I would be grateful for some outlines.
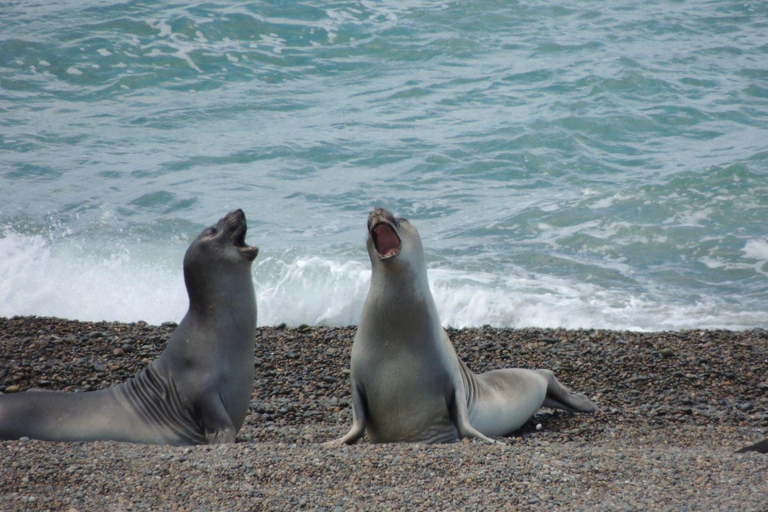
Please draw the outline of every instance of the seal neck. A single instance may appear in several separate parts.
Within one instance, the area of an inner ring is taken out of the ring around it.
[[[246,316],[253,318],[252,322],[255,327],[256,320],[255,315],[256,308],[253,284],[250,267],[245,271],[234,269],[227,269],[223,272],[189,272],[185,271],[185,280],[189,301],[189,311],[199,317],[220,319],[221,318]]]
[[[366,300],[358,329],[362,339],[374,341],[378,344],[383,342],[387,345],[396,344],[414,348],[433,338],[432,334],[437,329],[441,329],[438,312],[424,272],[423,277],[411,276],[407,279],[395,278],[374,271],[369,292]]]

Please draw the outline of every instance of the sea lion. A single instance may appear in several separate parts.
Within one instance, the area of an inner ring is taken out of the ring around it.
[[[583,395],[571,391],[557,381],[550,370],[504,369],[476,375],[460,360],[440,322],[428,282],[425,256],[418,231],[408,220],[394,217],[388,210],[377,208],[369,214],[367,248],[372,266],[371,285],[353,343],[351,357],[352,427],[345,436],[325,444],[332,446],[355,443],[367,430],[371,442],[452,442],[467,437],[494,443],[491,437],[505,435],[519,428],[543,405],[573,412],[595,412],[597,406]]]
[[[184,276],[189,299],[189,309],[160,356],[139,374],[123,383],[103,390],[81,393],[39,391],[0,396],[0,439],[17,439],[24,437],[52,441],[91,441],[102,440],[175,445],[233,443],[247,413],[254,379],[254,342],[256,323],[256,305],[250,266],[258,253],[258,248],[244,244],[247,227],[244,211],[238,210],[230,213],[205,230],[192,242],[184,257]]]
[[[745,453],[750,451],[754,451],[759,453],[764,454],[768,453],[768,438],[765,439],[754,444],[740,449],[735,452],[738,453]]]

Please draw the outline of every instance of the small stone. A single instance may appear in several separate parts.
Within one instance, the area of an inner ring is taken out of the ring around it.
[[[5,393],[15,393],[20,391],[20,387],[17,385],[11,385],[7,387],[6,386]]]
[[[675,356],[675,352],[672,349],[668,348],[664,348],[659,351],[659,353],[662,357],[666,358],[670,358]]]

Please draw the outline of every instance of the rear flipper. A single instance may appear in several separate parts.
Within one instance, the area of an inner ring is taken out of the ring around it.
[[[567,388],[557,381],[552,371],[548,370],[540,369],[535,371],[547,379],[547,389],[545,398],[542,406],[559,409],[574,413],[578,412],[589,413],[597,412],[597,406],[583,394],[574,392]]]
[[[0,439],[14,440],[23,437],[51,441],[86,441],[105,440],[147,442],[155,442],[154,432],[150,432],[147,439],[140,437],[141,431],[135,421],[115,398],[111,389],[82,393],[72,393],[41,391],[31,391],[0,396]]]
[[[765,439],[754,444],[741,449],[736,451],[736,453],[745,453],[751,451],[753,451],[764,454],[768,453],[768,438]]]

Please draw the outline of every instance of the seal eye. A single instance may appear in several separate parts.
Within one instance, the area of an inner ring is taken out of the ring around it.
[[[218,232],[217,228],[213,227],[211,227],[206,231],[208,231],[207,235],[213,236],[217,234]]]

